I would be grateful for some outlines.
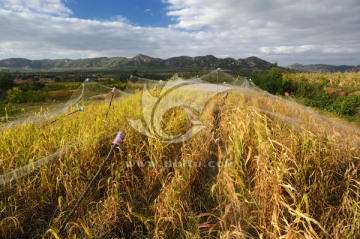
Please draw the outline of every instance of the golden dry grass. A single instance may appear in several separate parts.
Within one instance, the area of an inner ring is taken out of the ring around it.
[[[141,117],[141,98],[139,94],[114,102],[107,122],[102,122],[108,105],[104,103],[88,106],[86,111],[58,121],[50,127],[41,128],[39,124],[27,124],[16,126],[0,133],[0,175],[57,151],[62,146],[69,145],[59,157],[49,162],[25,177],[0,186],[0,238],[51,238],[60,236],[66,238],[291,238],[360,238],[360,152],[358,132],[330,121],[293,102],[270,96],[258,91],[239,89],[236,93],[220,94],[208,103],[201,115],[201,120],[207,127],[189,140],[181,143],[164,143],[157,139],[147,137],[130,128],[126,119]],[[110,148],[114,132],[125,129],[127,134],[125,141],[106,168],[66,228],[66,235],[58,235],[58,228],[97,170]],[[182,110],[174,110],[167,114],[163,124],[169,133],[183,132],[188,123]]]
[[[284,74],[284,79],[289,78],[293,79],[297,81],[304,81],[320,83],[326,83],[326,85],[333,87],[343,87],[354,88],[359,89],[360,85],[360,72],[340,72],[328,73],[320,72],[322,73],[316,72],[305,72],[301,73],[288,73]]]

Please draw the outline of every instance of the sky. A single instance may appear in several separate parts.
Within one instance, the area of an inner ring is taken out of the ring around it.
[[[177,56],[195,56],[212,55],[223,58],[230,57],[237,59],[256,56],[273,63],[285,66],[296,63],[305,64],[360,65],[360,0],[303,0],[299,1],[287,0],[87,0],[0,0],[0,59],[19,57],[31,59],[52,59],[67,58],[74,59],[94,57],[132,57],[139,54],[165,59]]]

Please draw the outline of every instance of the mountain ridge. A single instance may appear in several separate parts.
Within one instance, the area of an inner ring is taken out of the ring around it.
[[[165,59],[151,57],[141,54],[139,54],[131,58],[121,57],[102,57],[78,59],[53,59],[31,60],[24,58],[9,58],[0,60],[0,69],[24,71],[50,71],[55,70],[59,71],[76,70],[129,70],[138,69],[160,71],[168,71],[176,69],[189,70],[195,69],[200,70],[210,70],[220,68],[225,70],[250,72],[253,70],[264,70],[272,68],[274,64],[254,56],[243,59],[225,58],[218,58],[212,55],[200,56],[193,57],[187,56],[178,56]]]
[[[351,72],[355,71],[356,72],[360,71],[360,65],[338,65],[318,64],[309,64],[303,65],[305,64],[300,64],[296,63],[289,66],[288,67],[288,68],[299,71],[314,72]]]
[[[219,68],[226,70],[242,72],[243,73],[250,73],[254,70],[268,70],[275,65],[258,57],[253,56],[242,59],[237,59],[229,57],[223,58],[218,58],[212,55],[198,56],[193,57],[187,56],[177,56],[164,59],[147,56],[148,55],[139,54],[131,58],[123,57],[101,57],[77,59],[71,59],[67,58],[59,59],[51,59],[31,60],[24,58],[9,58],[0,60],[0,70],[3,69],[17,71],[27,71],[31,72],[38,71],[61,71],[84,70],[102,70],[106,71],[119,70],[127,71],[137,69],[137,70],[158,71],[166,71],[213,70]],[[335,72],[360,71],[360,65],[355,66],[343,65],[309,64],[305,65],[296,63],[285,68],[280,67],[283,71],[287,68],[298,71],[313,72]]]

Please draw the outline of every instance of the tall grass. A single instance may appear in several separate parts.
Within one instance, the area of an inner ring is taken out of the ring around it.
[[[61,119],[50,127],[41,128],[41,124],[25,124],[16,126],[0,133],[0,175],[48,155],[67,144],[66,150],[57,158],[28,175],[10,183],[0,185],[0,238],[50,238],[54,237],[77,238],[281,238],[360,238],[360,183],[359,174],[360,158],[359,135],[329,121],[292,102],[253,91],[238,90],[237,93],[222,94],[209,101],[201,115],[201,120],[207,127],[188,141],[170,144],[142,135],[128,125],[126,118],[137,118],[141,116],[141,98],[139,94],[114,102],[106,122],[102,121],[108,108],[106,102],[88,106],[85,112]],[[127,134],[124,144],[117,151],[66,228],[66,235],[57,235],[58,228],[97,170],[110,148],[114,132],[125,129]],[[163,125],[169,133],[183,132],[188,125],[183,111],[176,109],[166,115]]]
[[[358,89],[359,91],[360,83],[360,73],[358,72],[334,72],[330,73],[320,72],[322,73],[316,72],[304,72],[302,73],[286,73],[284,76],[285,79],[292,79],[298,81],[298,82],[305,81],[312,83],[315,83],[324,84],[328,86],[335,87],[340,87],[352,89]]]

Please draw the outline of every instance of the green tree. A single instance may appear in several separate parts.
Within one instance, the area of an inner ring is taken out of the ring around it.
[[[191,72],[191,76],[194,77],[196,77],[200,75],[200,72],[198,68],[192,68]]]
[[[24,98],[23,96],[23,92],[17,87],[13,87],[12,89],[8,90],[7,89],[6,96],[7,94],[6,101],[8,103],[19,103],[23,102]]]
[[[280,93],[281,94],[284,92],[283,87],[282,73],[280,69],[277,64],[276,62],[273,67],[269,70],[261,72],[253,72],[252,76],[254,83],[262,89],[267,91],[272,94]]]
[[[0,72],[0,91],[12,88],[15,84],[12,79],[12,76],[10,72],[8,71],[3,70],[1,71]]]
[[[269,93],[275,94],[278,93],[282,94],[283,92],[282,77],[282,73],[277,64],[278,63],[275,63],[271,70],[267,72],[266,76],[265,87]]]
[[[131,72],[131,75],[136,76],[140,76],[138,74],[138,70],[137,69],[133,69]]]

